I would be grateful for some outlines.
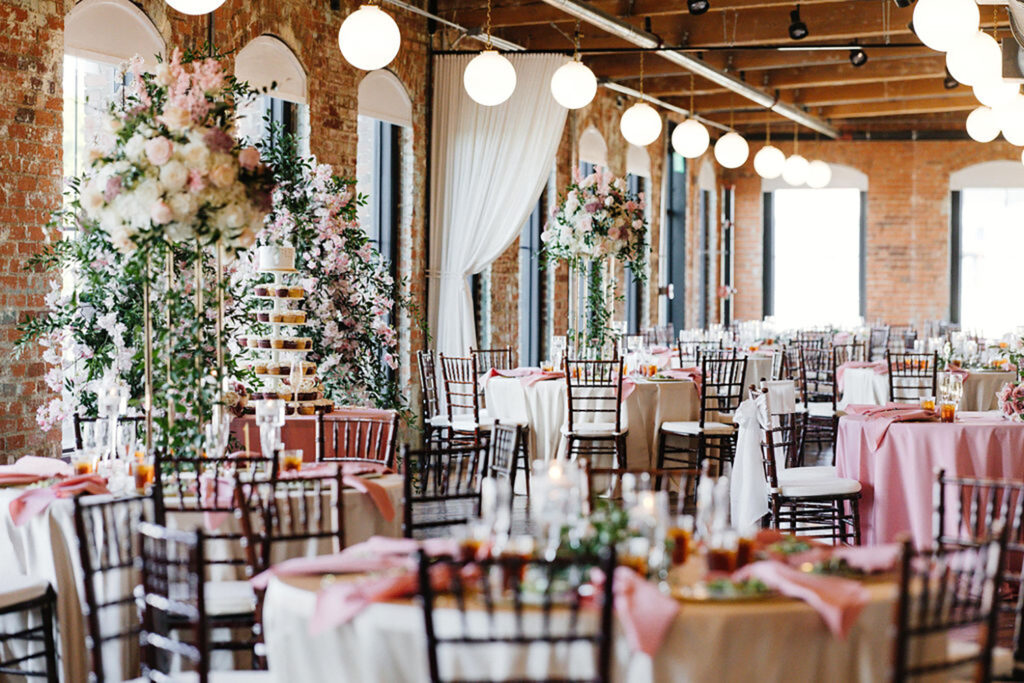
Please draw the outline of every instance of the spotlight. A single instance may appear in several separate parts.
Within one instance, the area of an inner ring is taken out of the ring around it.
[[[701,15],[708,11],[710,7],[710,2],[707,0],[687,0],[687,4],[688,10],[691,15]]]
[[[849,58],[850,63],[855,67],[860,67],[867,63],[868,59],[867,53],[862,48],[854,48],[850,50]]]
[[[908,7],[912,4],[914,0],[893,0],[898,8],[904,8]]]
[[[788,32],[791,39],[796,40],[800,40],[807,37],[809,32],[806,24],[800,18],[800,10],[798,4],[795,9],[790,12],[791,23],[788,29]]]
[[[959,82],[952,76],[947,67],[945,71],[945,76],[943,80],[943,85],[944,89],[949,90],[955,89],[959,86]]]

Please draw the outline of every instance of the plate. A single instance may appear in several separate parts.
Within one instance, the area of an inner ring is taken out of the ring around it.
[[[672,587],[672,596],[679,600],[690,602],[739,602],[760,601],[778,597],[780,594],[759,581],[753,580],[738,582],[727,579],[720,579],[706,582],[701,582],[688,586]]]

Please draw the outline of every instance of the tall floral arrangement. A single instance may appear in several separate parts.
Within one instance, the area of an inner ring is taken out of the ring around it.
[[[647,275],[648,231],[644,193],[630,193],[626,179],[616,177],[607,170],[599,168],[584,178],[578,170],[574,170],[573,179],[553,210],[541,236],[546,255],[567,263],[573,275],[584,279],[586,293],[585,330],[574,329],[578,316],[571,313],[569,333],[576,343],[595,348],[602,348],[615,338],[610,322],[615,300],[615,279],[608,265],[611,259],[628,266],[634,278],[645,283]],[[574,294],[570,292],[570,311],[577,302]]]
[[[1024,338],[1021,338],[1012,343],[1008,343],[1006,349],[1006,356],[1009,364],[1017,373],[1016,381],[1005,383],[997,393],[997,401],[1000,412],[1009,419],[1020,422],[1024,422]]]
[[[295,137],[272,125],[269,143],[259,145],[267,162],[273,169],[276,182],[272,212],[263,231],[257,237],[258,244],[290,244],[296,248],[296,263],[306,294],[302,304],[309,315],[297,334],[311,338],[313,351],[307,358],[316,364],[326,396],[340,403],[402,409],[405,404],[395,371],[398,366],[398,336],[395,325],[401,310],[411,305],[391,276],[387,265],[357,220],[357,209],[366,199],[356,193],[354,180],[336,176],[330,166],[299,154]],[[257,274],[250,261],[248,265],[248,288],[267,276]]]

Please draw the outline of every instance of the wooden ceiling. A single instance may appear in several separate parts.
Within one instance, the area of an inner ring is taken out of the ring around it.
[[[893,0],[801,0],[799,14],[808,27],[809,37],[797,42],[789,37],[790,12],[797,6],[792,0],[710,0],[710,11],[696,17],[688,13],[686,0],[592,0],[589,4],[640,29],[646,28],[668,46],[684,46],[708,63],[831,123],[845,135],[870,135],[872,131],[914,134],[963,131],[967,113],[978,105],[969,87],[944,88],[944,56],[920,44],[909,27],[914,7],[899,8]],[[491,15],[493,34],[535,50],[570,50],[577,20],[541,0],[493,0]],[[766,122],[791,130],[793,124],[712,82],[696,76],[692,81],[693,109],[701,115],[749,134],[763,133]],[[633,47],[630,43],[583,22],[580,27],[584,60],[598,76],[639,90],[640,58],[638,53],[604,52]],[[685,69],[652,53],[644,58],[644,91],[688,110],[691,99],[691,76]],[[479,28],[486,23],[486,0],[439,0],[438,14],[466,27]],[[980,5],[983,28],[999,27],[999,38],[1010,38],[1005,8]],[[865,46],[869,62],[858,68],[850,63],[848,50],[806,49],[810,45],[849,45],[855,42]]]

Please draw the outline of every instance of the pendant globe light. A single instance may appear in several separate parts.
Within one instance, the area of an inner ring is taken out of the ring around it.
[[[1014,127],[1009,127],[1001,131],[1004,139],[1012,145],[1020,147],[1024,147],[1024,126],[1018,126]]]
[[[707,128],[698,120],[693,118],[694,114],[694,75],[690,73],[690,104],[688,118],[674,129],[671,138],[672,146],[675,152],[689,159],[700,157],[708,149],[710,138]]]
[[[488,0],[486,23],[486,48],[469,62],[464,72],[463,81],[466,91],[476,103],[486,106],[496,106],[508,100],[516,89],[517,79],[515,69],[509,60],[493,49],[491,42],[491,2]]]
[[[993,37],[978,30],[969,38],[959,43],[946,54],[946,65],[951,75],[962,84],[973,86],[1001,74],[1002,55],[1000,47]]]
[[[798,128],[794,123],[794,154],[787,158],[782,173],[783,180],[788,184],[792,186],[798,186],[803,184],[806,180],[809,164],[807,160],[798,153]]]
[[[224,4],[225,0],[166,0],[167,4],[178,12],[189,15],[195,16],[207,14],[214,11]]]
[[[620,130],[624,138],[633,145],[644,147],[654,142],[661,133],[662,125],[661,117],[655,109],[645,102],[641,101],[634,104],[624,112],[620,120]],[[643,73],[644,53],[640,52],[640,96],[643,97],[644,90]]]
[[[995,108],[1008,103],[1013,100],[1015,96],[1019,94],[1019,84],[1004,80],[1000,75],[974,85],[973,90],[976,99],[982,104],[989,107]]]
[[[1017,94],[1007,102],[992,108],[993,115],[997,126],[1003,130],[1019,127],[1024,127],[1024,95]]]
[[[821,160],[813,160],[807,165],[806,179],[806,183],[810,188],[819,189],[826,187],[830,182],[832,177],[832,171],[829,164]]]
[[[597,91],[597,80],[592,70],[582,63],[579,51],[579,20],[577,24],[574,43],[575,47],[573,59],[557,69],[553,75],[550,84],[550,89],[553,96],[560,105],[568,109],[579,109],[589,104],[595,96]]]
[[[749,145],[743,137],[734,131],[734,109],[730,107],[730,131],[717,140],[714,147],[714,155],[719,164],[726,168],[737,168],[745,163],[749,155]]]
[[[968,115],[966,122],[966,129],[969,136],[974,140],[980,142],[989,142],[995,139],[999,135],[1000,129],[999,121],[992,109],[988,107],[983,106],[975,109]]]
[[[781,175],[786,159],[785,154],[778,148],[771,145],[770,132],[770,119],[766,125],[766,145],[759,150],[755,155],[753,161],[754,168],[758,175],[764,179],[773,179],[777,178]]]
[[[980,14],[975,0],[918,0],[913,11],[913,31],[926,46],[941,52],[946,52],[978,30],[980,23]]]
[[[339,48],[345,60],[358,69],[372,71],[386,67],[397,55],[401,42],[401,36],[398,26],[392,17],[375,4],[363,4],[354,12],[347,16],[339,30],[338,36]]]

